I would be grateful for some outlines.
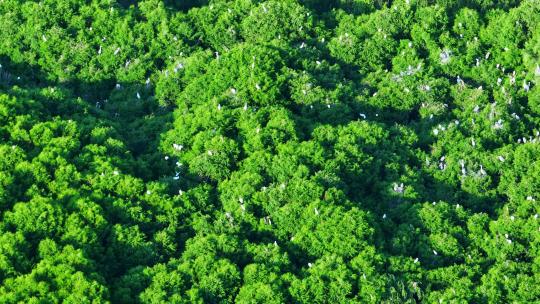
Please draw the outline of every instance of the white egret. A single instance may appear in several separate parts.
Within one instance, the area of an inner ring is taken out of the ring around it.
[[[404,191],[404,184],[402,183],[398,185],[399,184],[395,183],[393,185],[393,190],[394,192],[402,194]]]
[[[530,82],[526,82],[524,79],[523,84],[523,89],[526,91],[524,92],[528,92],[530,89]]]
[[[445,50],[442,51],[439,56],[442,64],[446,64],[450,61],[451,55],[451,51],[445,49]]]

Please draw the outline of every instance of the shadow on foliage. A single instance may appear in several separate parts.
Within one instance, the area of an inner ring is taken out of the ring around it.
[[[0,63],[2,67],[0,71],[0,90],[11,91],[14,87],[18,87],[40,93],[35,89],[52,88],[58,89],[65,93],[65,97],[61,103],[47,109],[51,117],[59,117],[76,121],[83,131],[91,131],[93,127],[112,127],[125,145],[137,165],[126,167],[120,159],[110,158],[114,165],[132,172],[132,174],[146,181],[155,180],[165,175],[170,175],[173,171],[170,162],[165,161],[165,156],[159,149],[159,137],[173,121],[172,110],[168,108],[160,106],[154,96],[154,88],[141,83],[118,83],[113,79],[108,79],[97,82],[86,82],[78,80],[71,80],[63,82],[48,79],[47,74],[38,67],[20,63],[15,63],[6,57],[0,57]],[[83,138],[89,140],[90,134],[82,134]],[[153,164],[153,168],[142,165],[149,162]]]
[[[77,122],[78,141],[81,147],[72,161],[80,173],[92,169],[84,160],[86,152],[83,148],[96,143],[107,147],[107,162],[120,169],[125,174],[140,178],[145,182],[161,179],[165,176],[174,176],[174,161],[165,159],[165,155],[159,149],[159,137],[173,120],[171,109],[160,107],[154,96],[153,87],[138,83],[121,83],[118,89],[114,79],[97,82],[86,82],[75,80],[60,82],[48,79],[47,74],[37,67],[26,64],[16,63],[5,57],[0,57],[0,93],[6,93],[15,97],[22,101],[30,99],[35,101],[30,106],[42,103],[30,112],[39,121],[51,121],[55,118]],[[133,202],[133,197],[123,197],[118,194],[110,196],[102,189],[95,193],[86,193],[105,210],[108,222],[112,224],[123,224],[127,226],[139,223],[133,218],[132,207],[140,206],[143,202]],[[133,244],[126,242],[115,245],[117,251],[106,253],[118,260],[118,265],[113,272],[103,275],[107,278],[122,274],[133,257],[147,261],[150,266],[156,261],[157,257],[143,257],[149,249],[145,247],[133,248]],[[81,248],[87,256],[106,266],[110,263],[105,251],[115,239],[110,227],[99,236],[101,246],[89,247],[85,245]],[[140,225],[142,233],[152,235],[158,227],[155,222]],[[112,132],[106,133],[105,138],[96,139],[92,132],[96,128],[112,128]],[[176,235],[180,244],[192,234],[188,229]],[[69,195],[62,200],[73,202],[85,197]],[[51,99],[49,89],[53,92],[60,92],[60,97]],[[28,146],[29,151],[39,152],[39,147]],[[157,206],[147,205],[147,209],[151,210]],[[172,182],[167,183],[173,190],[172,178],[168,177]],[[66,214],[73,212],[64,206]],[[71,244],[71,240],[61,240],[66,244]],[[191,177],[189,184],[194,183],[195,177]],[[73,241],[73,245],[77,247],[78,241]],[[129,223],[126,219],[133,219],[133,223]],[[41,239],[35,239],[34,244],[38,243]]]
[[[205,6],[209,4],[210,0],[193,0],[187,1],[167,0],[163,0],[165,6],[172,10],[181,11],[187,11],[193,8]],[[127,9],[131,6],[137,6],[140,1],[136,0],[117,0],[118,5],[123,9]]]

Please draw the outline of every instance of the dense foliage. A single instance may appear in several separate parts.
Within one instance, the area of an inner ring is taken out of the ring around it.
[[[540,0],[513,1],[468,0],[454,1],[280,0],[140,1],[118,0],[0,0],[0,303],[540,303],[540,86]]]

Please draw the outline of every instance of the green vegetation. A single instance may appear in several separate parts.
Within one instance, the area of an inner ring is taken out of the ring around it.
[[[140,1],[118,0],[0,0],[0,303],[540,303],[540,79],[540,0],[513,1],[468,0],[456,1],[401,0],[280,0]]]

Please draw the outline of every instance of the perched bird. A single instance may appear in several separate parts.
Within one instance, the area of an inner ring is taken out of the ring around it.
[[[486,175],[486,171],[484,169],[482,165],[480,165],[480,171],[481,175],[484,175],[482,176]]]
[[[498,130],[503,128],[503,122],[500,118],[494,125],[493,128],[497,130]]]
[[[444,50],[440,53],[439,57],[442,64],[447,64],[450,60],[451,56],[451,52],[448,50]]]
[[[526,82],[524,79],[523,84],[523,89],[526,91],[524,92],[529,92],[530,88],[530,82]]]
[[[178,71],[179,70],[184,68],[182,67],[184,67],[182,63],[178,63],[175,67],[174,69],[174,73],[177,73]]]
[[[461,79],[459,75],[456,77],[456,83],[461,86],[465,85],[464,84],[464,81]]]
[[[393,191],[397,193],[401,193],[400,194],[404,192],[404,184],[402,183],[398,185],[399,184],[395,183],[393,185]]]

